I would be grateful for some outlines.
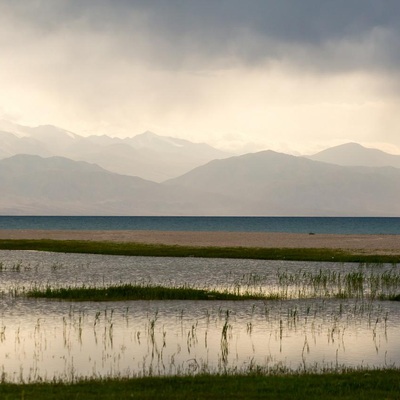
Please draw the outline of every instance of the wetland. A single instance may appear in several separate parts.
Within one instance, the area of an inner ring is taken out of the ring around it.
[[[387,300],[400,294],[400,270],[397,264],[377,264],[303,261],[124,256],[91,254],[73,254],[31,251],[1,250],[0,255],[0,286],[1,298],[0,335],[0,356],[3,361],[1,373],[3,382],[23,383],[34,382],[74,382],[84,379],[96,379],[214,374],[279,373],[316,373],[354,369],[377,369],[398,368],[400,363],[400,302]],[[245,300],[222,300],[210,297],[205,300],[168,299],[154,300],[114,300],[106,299],[65,301],[41,297],[40,292],[63,290],[120,288],[129,285],[146,288],[188,289],[209,292],[213,291],[240,296],[249,295],[256,298]]]

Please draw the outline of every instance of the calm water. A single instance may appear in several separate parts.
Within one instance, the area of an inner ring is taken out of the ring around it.
[[[306,277],[319,276],[319,282],[323,279],[324,272],[342,276],[353,273],[363,273],[371,279],[375,276],[385,274],[395,282],[394,291],[400,288],[400,266],[389,264],[376,265],[372,264],[311,262],[275,260],[257,260],[163,257],[141,257],[83,254],[54,253],[48,252],[0,250],[0,292],[7,293],[11,288],[54,287],[63,287],[88,285],[93,286],[117,285],[121,283],[154,284],[168,286],[189,286],[198,288],[260,292],[267,295],[275,291],[279,284],[284,285],[285,291],[293,291],[294,297],[298,298],[298,291],[301,287],[303,295],[314,295],[314,284],[309,278],[309,284],[305,285]]]
[[[395,265],[371,265],[249,260],[134,257],[49,253],[29,251],[0,251],[0,355],[3,379],[16,382],[59,379],[69,381],[84,377],[162,375],[248,370],[252,366],[260,366],[268,370],[320,370],[324,368],[400,366],[400,302],[371,300],[366,297],[343,299],[324,297],[335,285],[323,283],[326,273],[344,277],[341,282],[353,274],[364,274],[366,285],[380,283],[386,291],[398,293],[400,288],[400,268]],[[178,285],[269,293],[288,293],[288,300],[252,301],[170,301],[66,302],[28,299],[14,295],[33,287],[99,285],[134,282]],[[316,281],[323,291],[315,296]],[[318,278],[308,282],[307,275]]]
[[[153,230],[176,231],[231,231],[254,232],[327,233],[340,234],[400,234],[400,218],[376,217],[367,217],[363,218],[357,217],[103,217],[53,216],[0,216],[0,229],[34,229],[57,230]]]

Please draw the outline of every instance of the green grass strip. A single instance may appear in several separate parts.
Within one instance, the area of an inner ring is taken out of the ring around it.
[[[126,242],[106,242],[63,240],[0,240],[0,249],[15,250],[31,250],[57,252],[74,253],[106,254],[111,255],[171,257],[193,257],[216,258],[254,259],[277,260],[320,261],[378,263],[400,263],[400,255],[380,255],[360,254],[334,249],[296,248],[264,248],[242,247],[206,247],[178,246],[155,244],[146,244]]]
[[[171,288],[160,286],[149,286],[125,284],[126,285],[112,286],[101,288],[92,287],[62,288],[47,288],[43,290],[37,289],[32,290],[26,293],[26,297],[41,298],[58,299],[74,301],[112,301],[135,300],[240,300],[263,299],[265,298],[260,296],[247,294],[240,295],[226,292],[210,291],[185,287]]]
[[[325,400],[338,399],[345,400],[400,399],[400,372],[397,370],[367,371],[339,373],[288,375],[276,375],[266,376],[254,374],[240,375],[205,375],[184,377],[121,379],[89,380],[72,384],[54,383],[20,384],[13,384],[1,383],[0,388],[0,399],[39,399],[43,400],[52,399],[119,399],[177,399],[198,399],[279,399],[283,400],[290,399]]]

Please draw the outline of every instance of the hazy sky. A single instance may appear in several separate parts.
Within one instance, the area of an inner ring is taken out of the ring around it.
[[[0,118],[27,125],[53,124],[80,134],[106,134],[123,137],[136,135],[146,130],[233,149],[248,144],[247,150],[268,148],[280,151],[306,153],[345,142],[354,141],[400,153],[400,0],[392,0],[83,0],[0,0]]]

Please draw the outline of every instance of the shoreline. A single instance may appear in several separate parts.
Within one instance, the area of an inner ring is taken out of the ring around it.
[[[258,232],[175,231],[151,231],[147,230],[133,231],[101,231],[89,230],[85,231],[71,230],[0,230],[0,240],[38,240],[42,239],[59,240],[73,240],[102,242],[154,244],[202,247],[237,247],[272,248],[337,249],[366,254],[400,254],[400,235],[352,234],[313,234]]]

